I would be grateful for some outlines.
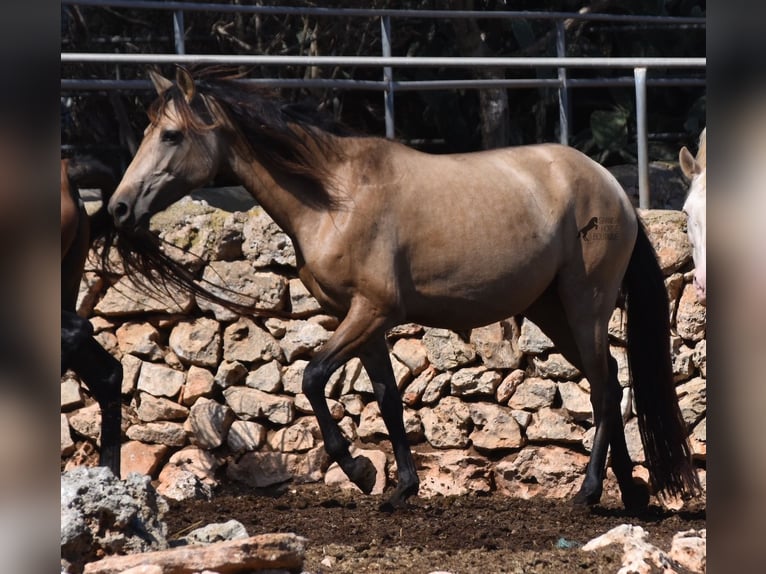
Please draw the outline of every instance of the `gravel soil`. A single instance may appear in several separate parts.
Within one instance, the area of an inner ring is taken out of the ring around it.
[[[627,515],[617,498],[605,496],[600,505],[590,509],[576,509],[568,501],[544,499],[523,500],[497,495],[415,498],[408,507],[389,514],[378,509],[385,498],[318,484],[290,484],[268,491],[257,491],[234,485],[223,486],[210,501],[172,502],[166,519],[170,539],[179,538],[192,529],[211,523],[236,519],[244,525],[250,535],[274,532],[293,532],[309,540],[303,571],[312,574],[360,574],[378,572],[415,574],[445,571],[455,574],[470,573],[613,573],[620,569],[622,549],[616,546],[593,552],[584,552],[579,548],[592,539],[621,524],[628,523],[643,527],[649,534],[649,542],[664,550],[669,550],[673,535],[681,531],[706,528],[705,501],[693,501],[677,512],[652,505],[640,515]]]

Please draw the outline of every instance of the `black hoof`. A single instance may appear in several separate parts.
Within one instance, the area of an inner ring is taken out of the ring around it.
[[[640,512],[646,510],[649,504],[650,495],[648,486],[644,482],[639,479],[635,479],[633,483],[630,487],[623,490],[621,495],[624,506],[630,512]]]
[[[391,496],[383,503],[379,507],[379,511],[390,513],[407,506],[407,500],[409,497],[417,495],[419,487],[419,481],[411,484],[405,485],[399,484],[395,489]]]
[[[601,492],[600,490],[593,492],[587,492],[581,489],[573,499],[572,504],[577,507],[590,507],[597,504],[600,500],[601,496]]]
[[[377,471],[370,459],[361,455],[352,460],[351,468],[346,473],[350,480],[355,484],[366,494],[370,494],[375,486],[377,475]]]

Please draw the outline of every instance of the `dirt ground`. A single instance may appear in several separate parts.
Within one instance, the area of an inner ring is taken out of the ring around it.
[[[250,535],[274,532],[292,532],[309,539],[303,571],[312,574],[338,574],[391,573],[424,574],[444,570],[453,574],[484,573],[615,573],[621,566],[621,548],[614,546],[595,552],[584,552],[578,548],[595,537],[623,523],[638,525],[648,531],[651,544],[668,551],[673,534],[684,530],[705,528],[706,512],[704,501],[693,501],[677,512],[651,505],[641,516],[626,516],[618,500],[605,496],[601,505],[589,510],[576,510],[567,501],[515,499],[497,495],[415,498],[408,508],[389,514],[378,510],[383,498],[316,484],[290,485],[266,492],[232,486],[223,487],[210,501],[173,502],[166,517],[169,538],[179,538],[192,529],[211,523],[236,519],[244,525]]]

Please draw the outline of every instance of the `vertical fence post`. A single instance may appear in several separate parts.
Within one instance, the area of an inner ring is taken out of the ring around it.
[[[388,66],[383,68],[383,80],[387,86],[384,89],[385,127],[387,139],[394,139],[394,100],[392,67]],[[391,57],[390,16],[381,16],[381,23],[382,53],[383,57]]]
[[[565,67],[558,67],[558,77],[560,84],[558,91],[559,109],[560,139],[560,143],[567,146],[569,142],[569,94],[567,84],[567,72]],[[565,29],[563,20],[556,20],[556,48],[557,56],[561,58],[566,57]]]
[[[646,107],[646,68],[635,68],[634,72],[636,99],[637,150],[639,193],[639,207],[643,209],[650,209],[649,173],[648,168],[647,116]]]
[[[185,32],[183,11],[178,10],[173,12],[173,20],[174,38],[176,53],[181,55],[185,54]]]

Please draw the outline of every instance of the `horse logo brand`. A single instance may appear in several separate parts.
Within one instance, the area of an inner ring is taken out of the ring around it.
[[[615,217],[597,217],[593,216],[588,223],[578,230],[577,237],[584,241],[599,240],[617,240],[617,235],[618,225]]]

